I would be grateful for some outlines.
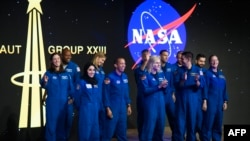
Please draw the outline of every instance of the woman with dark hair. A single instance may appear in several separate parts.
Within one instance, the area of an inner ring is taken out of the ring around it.
[[[209,68],[206,72],[206,75],[207,92],[206,91],[207,97],[207,102],[203,104],[203,109],[207,112],[204,112],[203,122],[202,131],[202,141],[210,141],[211,139],[214,141],[221,141],[222,132],[223,120],[223,111],[227,110],[228,104],[227,106],[228,99],[228,95],[226,83],[226,79],[224,73],[218,68],[219,64],[219,60],[217,56],[212,54],[209,58]]]
[[[83,70],[83,75],[80,81],[78,82],[77,87],[76,95],[77,99],[75,102],[77,107],[79,111],[79,120],[78,129],[79,141],[99,141],[100,139],[99,126],[99,97],[99,91],[98,82],[96,78],[94,77],[95,75],[95,67],[93,63],[86,63]]]
[[[45,73],[42,78],[40,82],[41,87],[45,89],[47,93],[47,97],[45,102],[46,104],[46,117],[45,136],[45,140],[48,141],[65,140],[66,120],[67,113],[66,113],[69,100],[69,99],[73,98],[73,94],[75,89],[73,85],[73,83],[70,76],[63,68],[60,54],[56,53],[53,53],[50,58],[50,63],[51,61],[50,67]]]

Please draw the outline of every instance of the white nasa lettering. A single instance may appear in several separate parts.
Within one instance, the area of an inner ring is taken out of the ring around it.
[[[167,33],[168,33],[166,29],[162,29],[158,31],[157,35],[159,39],[156,39],[154,36],[153,30],[151,29],[147,29],[146,35],[144,40],[145,40],[143,43],[143,30],[141,29],[140,28],[138,32],[138,29],[132,29],[133,33],[133,42],[131,43],[135,44],[136,43],[141,44],[145,43],[144,44],[152,43],[151,44],[159,43],[157,44],[164,44],[168,43],[170,44],[174,43],[177,44],[181,44],[183,43],[177,30],[176,29],[171,31],[171,32],[168,36]]]
[[[244,136],[245,133],[246,135],[246,129],[230,129],[229,133],[228,131],[228,136],[238,136],[239,133],[241,135],[239,136]]]

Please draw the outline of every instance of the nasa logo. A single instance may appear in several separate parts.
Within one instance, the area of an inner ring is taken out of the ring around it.
[[[128,44],[124,48],[129,47],[130,54],[135,62],[134,67],[133,65],[132,70],[138,62],[139,63],[141,59],[140,54],[142,50],[147,49],[151,51],[151,55],[159,55],[160,50],[165,49],[169,51],[169,62],[173,64],[176,60],[175,58],[177,51],[184,50],[186,43],[186,30],[184,25],[184,21],[191,15],[195,8],[196,4],[184,15],[180,17],[177,11],[168,4],[160,0],[147,0],[139,5],[135,11],[134,11],[129,23],[127,36],[128,40]]]

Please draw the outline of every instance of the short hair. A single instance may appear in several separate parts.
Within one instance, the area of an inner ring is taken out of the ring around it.
[[[192,61],[193,57],[193,53],[189,51],[184,51],[182,54],[182,56],[185,56],[186,58],[190,58]]]
[[[199,60],[201,58],[206,58],[206,56],[204,54],[200,53],[196,55],[196,60]]]
[[[152,68],[154,63],[158,60],[160,60],[160,56],[156,55],[152,55],[152,57],[151,55],[147,64],[146,68],[148,72],[152,72]]]
[[[168,52],[169,54],[169,51],[165,49],[160,50],[160,54],[159,52],[160,56],[163,52]]]
[[[125,60],[125,58],[121,57],[119,57],[114,60],[114,64],[118,64],[119,60],[121,59]]]
[[[149,52],[149,50],[147,49],[143,49],[141,52],[141,54],[143,54],[147,52]]]
[[[63,48],[62,53],[63,54],[67,53],[65,52],[70,52],[71,54],[71,50],[68,48]]]

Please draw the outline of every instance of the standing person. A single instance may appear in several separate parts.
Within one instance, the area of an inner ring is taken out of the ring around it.
[[[68,105],[73,97],[74,92],[75,88],[72,81],[71,77],[63,68],[63,67],[60,54],[56,53],[53,53],[50,58],[50,63],[51,61],[50,67],[45,73],[42,78],[40,82],[42,88],[44,88],[47,93],[47,97],[45,102],[46,104],[46,117],[45,136],[45,140],[48,141],[54,141],[58,140],[62,141],[66,140],[64,135],[66,131],[66,126],[62,123],[66,123]]]
[[[79,81],[80,77],[80,68],[76,63],[72,61],[72,56],[71,52],[68,48],[64,48],[62,51],[62,61],[64,70],[70,74],[74,84],[76,87],[76,82]],[[70,134],[73,123],[74,117],[76,116],[75,113],[76,112],[74,107],[73,100],[71,100],[68,105],[67,116],[66,125],[67,129],[65,135],[68,141],[69,137],[70,139]]]
[[[201,138],[201,133],[202,125],[203,115],[203,111],[202,106],[204,101],[205,103],[207,98],[205,95],[205,89],[201,89],[203,90],[200,90],[200,94],[198,95],[199,97],[198,103],[199,107],[197,113],[197,125],[196,129],[199,136],[199,141]],[[200,70],[200,75],[204,75],[205,77],[206,71],[205,66],[206,60],[206,56],[203,54],[200,53],[196,55],[195,64]],[[198,140],[197,138],[196,140]]]
[[[161,69],[161,65],[160,58],[159,56],[154,55],[150,57],[150,58],[146,68],[148,73],[141,77],[140,81],[142,86],[141,86],[144,95],[143,102],[144,109],[143,110],[143,126],[141,132],[141,136],[140,141],[163,141],[165,122],[165,108],[164,93],[166,88],[168,84],[167,80],[165,78],[164,74]]]
[[[182,59],[181,59],[183,51],[181,51],[181,50],[177,52],[176,57],[176,62],[172,64],[173,79],[174,79],[176,74],[177,74],[177,70],[182,67]],[[176,96],[178,92],[179,94],[178,89],[176,86],[176,85],[174,85],[175,93],[175,103],[176,101]],[[174,131],[172,133],[172,140],[174,140],[173,136],[174,137],[178,136],[176,135],[175,134],[176,130],[174,128]],[[178,117],[177,116],[175,113],[176,118],[175,121],[175,127],[177,126],[176,123],[178,121],[176,121]],[[175,104],[175,110],[176,108],[176,102]]]
[[[181,58],[183,51],[178,51],[176,55],[176,62],[173,64],[172,65],[173,72],[175,72],[178,68],[182,67],[182,62]]]
[[[97,52],[99,53],[96,53],[92,59],[92,63],[94,64],[95,68],[95,78],[96,78],[98,82],[99,92],[99,101],[100,105],[99,108],[100,106],[99,113],[99,121],[100,135],[102,135],[102,131],[104,130],[103,127],[103,125],[105,117],[105,109],[103,105],[102,96],[103,95],[102,92],[102,88],[105,76],[105,71],[104,73],[103,65],[106,59],[106,55],[102,52]]]
[[[162,69],[165,76],[165,78],[168,82],[168,86],[167,87],[164,95],[165,101],[165,107],[166,113],[172,134],[173,135],[175,124],[175,93],[173,81],[173,77],[172,66],[168,61],[169,56],[169,52],[166,50],[161,50],[160,53],[161,65],[161,69]]]
[[[202,132],[202,141],[210,141],[211,139],[214,141],[221,141],[222,132],[223,116],[223,111],[227,110],[228,104],[227,106],[228,99],[228,95],[225,76],[222,71],[218,69],[219,61],[218,57],[215,55],[211,55],[209,58],[209,64],[210,66],[206,73],[206,82],[208,87],[207,90],[207,103],[204,103],[203,109],[207,111],[204,114]]]
[[[95,73],[95,65],[92,63],[86,63],[83,70],[83,75],[77,86],[76,97],[78,99],[76,102],[76,106],[79,111],[79,115],[78,130],[79,141],[100,141],[99,128],[99,102],[100,104],[99,98],[100,92],[100,88],[98,84],[98,80],[94,77]]]
[[[108,74],[104,81],[103,90],[103,96],[104,106],[106,111],[106,115],[104,125],[104,129],[102,137],[102,141],[111,141],[111,140],[114,134],[118,140],[119,141],[127,141],[127,116],[132,114],[131,106],[130,102],[131,102],[129,94],[129,87],[128,78],[126,74],[124,72],[126,65],[125,59],[120,57],[115,60],[114,64],[115,70]]]
[[[134,76],[137,88],[136,104],[137,112],[137,123],[138,137],[140,138],[142,126],[143,126],[143,96],[144,98],[143,90],[140,85],[139,83],[142,76],[144,76],[146,72],[146,69],[145,69],[151,54],[149,50],[147,49],[145,49],[141,51],[141,56],[142,60],[141,61],[136,67],[134,71]]]
[[[202,75],[200,75],[200,69],[196,66],[192,64],[193,55],[194,54],[188,51],[186,51],[182,53],[182,67],[178,69],[174,77],[174,82],[176,90],[176,125],[174,137],[174,140],[179,141],[183,141],[185,133],[185,131],[187,131],[187,135],[186,140],[189,141],[195,141],[196,137],[196,122],[198,106],[199,90],[204,88],[204,79]]]

